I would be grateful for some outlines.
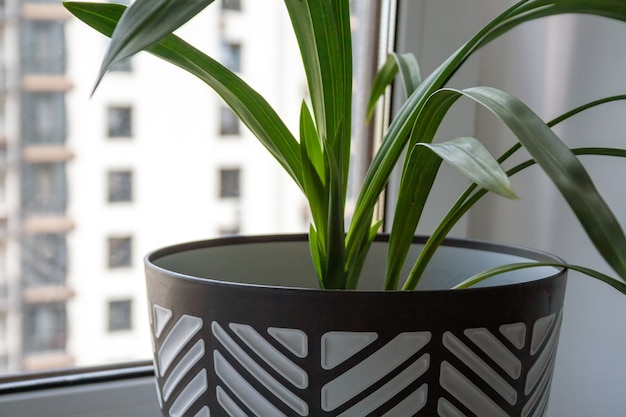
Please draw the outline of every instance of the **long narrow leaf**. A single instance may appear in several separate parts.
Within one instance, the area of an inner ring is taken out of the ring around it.
[[[302,166],[302,174],[305,194],[308,200],[313,219],[313,223],[320,233],[319,239],[320,243],[325,241],[325,232],[328,220],[327,216],[328,214],[327,208],[328,204],[325,183],[327,179],[325,161],[312,117],[307,106],[304,102],[301,107],[300,126],[300,143]]]
[[[102,63],[98,82],[112,66],[159,41],[181,26],[215,0],[208,0],[180,1],[174,0],[136,0],[125,12],[111,37],[111,42]]]
[[[570,1],[556,0],[552,1],[524,0],[515,4],[491,21],[464,45],[460,48],[425,79],[397,113],[387,132],[380,148],[370,166],[357,201],[357,209],[354,214],[348,237],[349,253],[359,247],[358,241],[364,237],[371,221],[374,206],[383,190],[396,163],[401,156],[416,118],[421,111],[428,97],[436,90],[443,87],[471,55],[493,40],[521,24],[537,18],[567,13],[578,13],[595,15],[626,21],[626,2],[619,0],[578,0],[575,5]]]
[[[389,241],[385,285],[385,290],[396,290],[400,279],[400,273],[407,255],[422,213],[440,167],[442,160],[439,156],[427,148],[420,146],[415,146],[409,153],[405,170],[410,170],[412,175],[402,175],[398,199]]]
[[[620,224],[596,188],[584,167],[577,158],[546,124],[518,99],[497,89],[486,87],[470,88],[463,93],[486,107],[499,117],[511,130],[529,153],[551,179],[570,206],[597,249],[620,276],[626,278],[626,238]]]
[[[573,152],[569,150],[543,121],[517,99],[499,90],[486,87],[477,87],[461,91],[449,89],[438,91],[429,101],[429,105],[443,111],[450,107],[453,99],[464,95],[471,98],[496,114],[511,130],[535,160],[552,180],[565,198],[601,254],[620,276],[625,277],[626,253],[626,239],[619,223],[596,189],[586,171]],[[415,288],[430,254],[423,252],[418,259],[405,285],[405,289]],[[434,250],[438,243],[430,248]]]
[[[520,262],[494,267],[477,274],[473,275],[454,287],[458,289],[464,288],[468,288],[492,277],[505,273],[524,269],[540,267],[546,267],[565,268],[577,271],[587,275],[607,284],[622,293],[626,295],[626,283],[618,280],[610,276],[595,270],[586,267],[564,263],[532,262]]]
[[[514,199],[518,198],[511,186],[509,179],[497,161],[477,139],[472,137],[461,137],[447,142],[437,143],[418,143],[418,146],[424,146],[431,150],[441,158],[475,183],[485,189],[505,197]]]
[[[389,53],[385,63],[379,70],[374,78],[371,89],[367,107],[366,118],[370,119],[373,112],[378,101],[384,94],[386,90],[394,81],[398,73],[400,74],[402,83],[406,96],[409,97],[421,82],[422,78],[418,62],[413,54],[409,53],[403,54]]]

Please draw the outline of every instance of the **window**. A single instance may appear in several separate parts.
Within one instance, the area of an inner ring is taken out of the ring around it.
[[[240,11],[241,9],[241,0],[222,0],[221,6],[223,10],[233,10]]]
[[[219,171],[220,189],[219,194],[221,198],[240,198],[240,169],[222,169]]]
[[[113,106],[108,108],[107,113],[107,135],[111,138],[130,138],[132,135],[132,108],[128,106]]]
[[[55,144],[64,144],[66,136],[66,115],[65,98],[63,93],[53,92],[23,92],[21,106],[22,110],[21,125],[24,145]]]
[[[108,304],[108,331],[111,332],[123,331],[132,329],[132,300],[122,300],[118,301],[110,301]]]
[[[240,226],[239,224],[235,224],[233,225],[225,226],[221,226],[219,230],[219,235],[222,236],[230,236],[239,235],[240,233]]]
[[[51,285],[61,285],[66,282],[67,268],[67,244],[65,234],[58,233],[56,234],[26,234],[23,238],[23,243],[21,249],[22,281],[25,288],[36,287]]]
[[[107,76],[93,97],[89,97],[106,40],[91,29],[63,12],[59,1],[39,0],[21,5],[14,1],[0,26],[1,75],[5,81],[5,94],[0,104],[0,143],[11,161],[0,166],[0,217],[5,216],[8,229],[0,249],[5,248],[7,299],[21,301],[8,303],[4,316],[0,313],[0,322],[6,325],[9,347],[8,371],[17,373],[30,368],[21,349],[64,352],[64,346],[72,346],[64,366],[101,365],[113,356],[92,350],[94,342],[123,352],[127,360],[150,359],[151,347],[140,318],[135,316],[127,333],[135,339],[136,353],[113,345],[121,339],[109,334],[108,303],[133,299],[132,309],[143,301],[141,258],[149,251],[166,244],[234,234],[305,232],[309,224],[300,225],[299,216],[259,216],[260,212],[300,213],[304,199],[298,189],[286,181],[268,181],[265,175],[243,177],[244,172],[267,172],[266,153],[228,107],[221,110],[222,100],[195,79],[143,53],[113,69],[118,73]],[[254,88],[272,91],[276,111],[297,134],[299,107],[305,83],[295,45],[283,3],[272,0],[237,1],[219,0],[199,16],[200,24],[187,26],[184,39],[204,49],[248,80]],[[275,60],[255,60],[254,67],[246,65],[268,42],[277,45]],[[261,195],[281,196],[248,202],[247,189],[258,190]],[[259,7],[265,8],[274,27],[255,18]],[[43,147],[49,159],[27,159],[24,155],[39,155]],[[100,305],[99,323],[86,323]],[[123,297],[110,299],[109,284]],[[37,339],[41,329],[55,333]],[[139,174],[148,181],[139,188]],[[47,362],[38,369],[59,365]],[[166,226],[155,233],[157,224]],[[73,155],[62,160],[60,154]]]
[[[220,45],[221,51],[221,63],[229,69],[234,72],[241,72],[241,46],[239,43],[222,40]]]
[[[66,171],[63,163],[24,163],[22,170],[22,192],[21,197],[23,210],[26,214],[37,215],[60,215],[65,212],[67,201],[67,194]]]
[[[121,202],[131,202],[133,198],[133,175],[132,171],[112,171],[108,173],[108,202],[114,203]]]
[[[108,240],[108,265],[109,269],[126,268],[132,266],[132,237],[110,237]]]
[[[67,322],[66,308],[64,303],[45,303],[41,304],[27,304],[23,306],[24,312],[24,344],[23,348],[26,353],[38,353],[65,350],[66,342],[66,320]]]
[[[240,122],[235,113],[227,106],[224,105],[220,107],[220,135],[225,136],[240,135]]]
[[[26,20],[21,24],[22,46],[22,59],[23,71],[28,74],[60,74],[65,72],[66,63],[65,50],[64,46],[65,41],[64,23],[57,21],[34,20],[30,21]]]

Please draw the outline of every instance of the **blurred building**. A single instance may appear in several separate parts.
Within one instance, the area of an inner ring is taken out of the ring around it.
[[[150,358],[150,349],[144,298],[142,257],[149,251],[164,245],[222,235],[291,232],[308,230],[308,216],[305,203],[296,187],[214,93],[196,79],[144,53],[114,68],[91,99],[90,95],[107,42],[105,38],[71,17],[57,1],[0,0],[0,327],[0,373]],[[180,30],[181,35],[231,68],[261,92],[286,120],[293,132],[297,130],[299,104],[306,90],[291,32],[282,2],[218,0],[199,17]],[[270,57],[263,47],[267,42],[277,45]]]

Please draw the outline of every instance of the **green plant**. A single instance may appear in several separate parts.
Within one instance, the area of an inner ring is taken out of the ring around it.
[[[311,103],[302,103],[298,141],[266,101],[237,76],[216,61],[171,33],[214,0],[138,0],[129,8],[112,4],[68,2],[63,4],[77,17],[112,39],[109,50],[103,61],[99,80],[116,63],[144,49],[153,54],[195,75],[215,90],[285,169],[308,198],[313,220],[309,233],[312,258],[318,273],[320,288],[356,288],[364,259],[381,223],[373,221],[375,206],[388,181],[393,168],[404,156],[403,171],[390,240],[385,290],[400,287],[400,271],[441,162],[446,160],[473,181],[451,208],[430,238],[402,288],[413,289],[433,254],[452,227],[471,206],[489,191],[515,199],[507,177],[537,163],[553,181],[602,255],[620,277],[615,278],[578,266],[567,266],[599,278],[626,294],[626,238],[619,224],[578,159],[576,155],[626,156],[626,149],[590,147],[570,150],[550,129],[553,125],[588,108],[626,97],[622,95],[609,97],[581,106],[546,124],[518,99],[502,91],[487,87],[474,87],[462,91],[444,87],[451,77],[475,51],[518,25],[542,17],[566,13],[591,14],[626,21],[626,2],[619,0],[521,0],[492,20],[427,77],[422,79],[413,57],[392,54],[376,78],[370,102],[370,110],[400,71],[408,98],[389,126],[380,148],[373,158],[360,193],[352,220],[346,231],[344,223],[351,130],[352,84],[352,50],[348,0],[284,0],[298,41],[308,82]],[[465,137],[442,143],[433,143],[434,136],[450,107],[463,96],[490,110],[506,124],[519,141],[497,160],[475,138]],[[533,158],[504,172],[500,165],[523,146]],[[529,267],[537,264],[515,264],[489,271],[469,279],[466,285],[503,271]]]

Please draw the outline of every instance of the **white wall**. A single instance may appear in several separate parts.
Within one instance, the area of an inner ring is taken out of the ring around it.
[[[499,87],[516,95],[547,120],[581,104],[604,96],[626,92],[626,42],[626,25],[600,18],[567,16],[547,19],[522,26],[481,51],[477,71],[471,67],[459,82],[463,88],[479,84]],[[565,312],[548,417],[626,416],[624,396],[626,381],[626,360],[623,353],[626,342],[626,299],[616,291],[579,274],[570,273]],[[523,200],[513,202],[497,197],[488,199],[473,211],[461,232],[472,238],[487,239],[530,246],[552,252],[573,263],[584,264],[609,272],[604,262],[590,244],[571,212],[551,184],[537,168],[513,178],[513,185]],[[513,1],[487,0],[458,1],[452,0],[404,1],[413,11],[403,16],[409,24],[415,40],[402,44],[418,53],[425,68],[435,64],[425,61],[441,58],[436,51],[452,52],[448,43],[460,44],[468,34],[467,23],[476,31],[479,23],[501,11]],[[578,117],[558,128],[557,133],[570,145],[591,144],[624,147],[625,115],[626,103],[605,106]],[[626,200],[622,182],[626,172],[625,162],[587,157],[584,162],[620,220],[626,224]],[[497,155],[498,144],[509,133],[491,116],[479,110],[474,120],[476,136],[490,145],[490,149]],[[462,125],[472,130],[472,123]]]

